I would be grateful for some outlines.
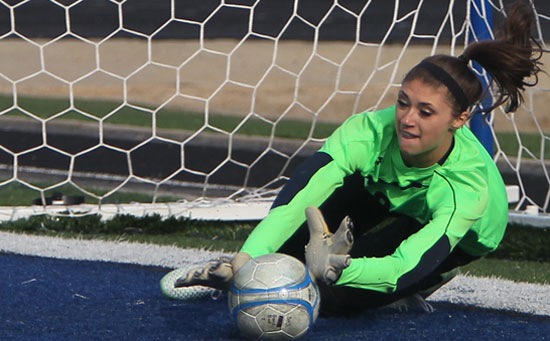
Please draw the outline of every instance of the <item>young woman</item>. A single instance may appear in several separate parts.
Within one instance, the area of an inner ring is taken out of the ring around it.
[[[471,43],[460,57],[437,55],[426,58],[408,72],[404,78],[395,106],[375,112],[368,112],[352,116],[329,137],[323,147],[302,165],[278,195],[268,215],[252,232],[234,261],[232,271],[236,270],[250,257],[276,252],[287,253],[307,262],[319,282],[322,296],[321,311],[328,314],[350,314],[420,294],[425,297],[444,283],[445,273],[485,255],[496,249],[504,234],[507,223],[508,205],[504,183],[491,157],[465,124],[473,114],[471,110],[487,95],[469,64],[474,60],[490,74],[495,84],[497,96],[493,106],[478,111],[489,112],[502,104],[508,104],[507,111],[514,111],[522,101],[523,87],[536,84],[536,76],[540,69],[540,46],[531,47],[530,27],[532,18],[527,7],[518,1],[509,12],[502,39]],[[202,278],[203,282],[231,278],[214,275],[222,268],[231,274],[231,265],[217,263],[181,279],[176,286],[197,284],[197,279]],[[341,231],[333,235],[342,220]],[[344,256],[337,261],[331,255]]]

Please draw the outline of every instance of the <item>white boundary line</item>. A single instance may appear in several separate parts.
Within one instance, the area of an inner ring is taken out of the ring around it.
[[[17,207],[5,206],[0,206],[0,223],[4,221],[11,221],[37,215],[51,215],[80,216],[88,214],[100,214],[105,221],[119,214],[128,214],[140,217],[157,214],[163,217],[183,217],[198,220],[217,220],[228,221],[261,220],[267,215],[273,202],[272,198],[238,202],[229,200],[207,201],[197,201],[153,204],[147,203],[113,204],[95,205],[87,204],[77,205],[21,206]],[[550,228],[550,215],[542,213],[532,214],[530,212],[509,210],[509,222],[543,228]]]
[[[213,201],[205,201],[177,203],[162,203],[154,204],[142,203],[93,205],[89,204],[75,205],[56,205],[42,206],[38,205],[32,206],[9,207],[5,206],[0,207],[0,222],[21,219],[36,215],[51,215],[80,216],[88,214],[100,214],[103,219],[107,220],[118,214],[130,214],[139,217],[150,215],[157,214],[163,217],[184,217],[199,220],[223,220],[227,221],[260,220],[266,216],[272,203],[272,200],[263,200],[247,202],[235,202],[226,200],[221,202]]]

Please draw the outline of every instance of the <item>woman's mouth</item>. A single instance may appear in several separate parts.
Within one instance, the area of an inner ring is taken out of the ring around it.
[[[401,133],[401,137],[405,139],[409,139],[418,138],[419,136],[407,131],[403,131],[402,129]]]

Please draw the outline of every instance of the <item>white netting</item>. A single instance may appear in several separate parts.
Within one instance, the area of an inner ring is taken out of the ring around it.
[[[505,5],[497,0],[479,6],[476,1],[343,1],[163,0],[130,0],[124,1],[90,0],[28,1],[0,0],[0,112],[0,205],[36,206],[9,211],[8,217],[17,217],[22,212],[58,214],[66,208],[53,208],[43,203],[64,204],[81,195],[91,205],[72,210],[76,212],[124,212],[120,202],[140,202],[133,207],[142,213],[145,203],[152,203],[147,212],[156,211],[161,202],[167,202],[168,214],[178,214],[191,208],[237,200],[249,203],[275,194],[303,158],[316,150],[337,124],[354,113],[392,105],[403,74],[425,56],[434,53],[460,54],[471,30],[470,13],[475,12],[486,18],[486,9],[492,8],[497,22]],[[539,86],[527,92],[528,101],[519,113],[507,116],[499,112],[494,115],[495,156],[508,183],[520,185],[520,200],[515,209],[533,203],[547,211],[549,198],[545,145],[549,123],[544,111],[550,81],[543,75]],[[550,32],[550,5],[535,1],[537,38],[544,44],[544,32]]]

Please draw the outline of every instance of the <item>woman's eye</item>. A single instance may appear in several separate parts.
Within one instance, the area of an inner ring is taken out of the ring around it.
[[[404,107],[408,105],[408,103],[403,100],[398,100],[397,103],[400,107]]]
[[[420,112],[422,116],[431,116],[432,114],[431,112],[423,110],[420,111]]]

